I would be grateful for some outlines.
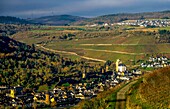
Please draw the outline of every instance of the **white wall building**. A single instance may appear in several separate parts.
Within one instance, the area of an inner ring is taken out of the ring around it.
[[[118,69],[119,72],[125,72],[127,69],[127,67],[123,64],[119,64]]]

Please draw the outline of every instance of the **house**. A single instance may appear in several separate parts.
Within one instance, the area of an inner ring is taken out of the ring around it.
[[[161,67],[166,67],[168,65],[168,61],[170,60],[164,56],[163,57],[149,57],[149,59],[148,62],[145,63],[141,63],[141,66],[142,68],[145,68],[145,67],[151,68],[152,67],[152,68],[161,68]],[[148,63],[148,62],[150,62]]]
[[[118,71],[120,72],[124,72],[128,69],[127,68],[125,64],[119,64],[118,67]]]
[[[130,78],[128,77],[122,76],[118,78],[121,80],[130,80]]]
[[[143,68],[148,66],[144,63],[141,63],[141,67]]]
[[[116,72],[125,72],[127,69],[124,63],[123,65],[122,62],[118,59],[117,58],[116,65]]]
[[[85,99],[85,96],[81,93],[79,93],[75,95],[75,98]]]
[[[120,82],[116,79],[115,78],[113,82],[117,84]]]
[[[134,70],[133,69],[132,74],[137,75],[142,75],[142,71],[137,69],[138,70]]]

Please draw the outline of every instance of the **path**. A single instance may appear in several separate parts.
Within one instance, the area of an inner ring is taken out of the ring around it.
[[[108,46],[119,45],[123,45],[121,46],[126,45],[124,46],[131,45],[139,45],[139,44],[79,44],[82,46]],[[142,45],[141,43],[140,46],[141,45]],[[144,45],[145,44],[143,44],[143,45]]]
[[[117,53],[121,54],[134,55],[142,55],[146,53],[131,53],[127,52],[117,51],[105,50],[101,50],[91,49],[81,48],[85,50],[98,51],[104,52]]]
[[[82,46],[113,46],[117,45],[124,46],[130,46],[143,45],[156,45],[154,44],[141,44],[135,43],[137,44],[79,44]]]
[[[136,82],[138,81],[134,81],[132,82],[131,82],[124,87],[118,92],[117,93],[116,107],[116,109],[125,109],[126,103],[126,93],[135,82]]]
[[[90,60],[101,62],[107,62],[104,60],[93,58],[88,57],[79,55],[78,54],[74,52],[62,51],[50,49],[39,45],[35,45],[49,51],[54,52],[63,53],[73,55],[75,55],[85,59]]]

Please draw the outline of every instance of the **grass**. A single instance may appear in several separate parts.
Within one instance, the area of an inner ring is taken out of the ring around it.
[[[84,49],[88,49],[103,50],[117,51],[131,53],[137,53],[135,54],[142,53],[146,53],[144,54],[151,53],[170,53],[170,50],[166,48],[169,48],[170,46],[169,44],[165,45],[167,44],[158,45],[154,44],[152,45],[119,45],[103,46],[79,46],[76,48]]]
[[[157,29],[164,30],[170,30],[170,26],[166,27],[162,27]]]
[[[112,93],[112,94],[109,96],[109,98],[108,98],[110,101],[113,101],[113,102],[110,102],[108,104],[110,106],[107,109],[114,109],[116,107],[116,98],[117,98],[117,92],[118,92],[118,90]],[[115,101],[115,102],[114,101]]]
[[[105,91],[98,94],[97,97],[93,98],[90,100],[86,100],[81,102],[75,107],[72,108],[75,109],[81,109],[85,108],[86,109],[86,108],[95,109],[101,108],[102,109],[104,108],[109,109],[114,109],[116,106],[117,92],[130,83],[128,83],[124,84],[126,83],[120,83],[122,84],[118,85],[115,87],[111,89],[109,89]]]
[[[153,31],[157,32],[159,30],[170,30],[170,26],[166,27],[159,27],[151,28],[147,28],[141,27],[143,28],[139,27],[135,27],[132,26],[128,27],[127,28],[127,29],[130,28],[135,28],[131,30],[127,30],[128,31],[146,31],[155,32]]]
[[[82,56],[86,56],[88,57],[106,60],[110,60],[114,61],[117,59],[121,59],[127,62],[128,64],[128,60],[133,60],[136,56],[136,60],[141,59],[145,59],[145,55],[148,54],[152,55],[153,54],[166,53],[170,54],[170,44],[156,44],[156,40],[153,36],[138,34],[135,35],[130,32],[128,32],[122,36],[121,34],[117,35],[110,36],[104,37],[105,36],[94,38],[86,38],[82,39],[78,37],[79,36],[81,36],[81,34],[87,34],[82,32],[86,31],[87,33],[94,33],[96,32],[96,28],[90,28],[79,26],[74,26],[66,27],[62,26],[58,27],[50,27],[46,26],[48,27],[43,27],[43,29],[38,30],[34,30],[27,32],[19,33],[13,36],[20,36],[15,38],[20,41],[25,42],[29,44],[50,41],[45,47],[53,49],[58,50],[72,51]],[[53,39],[51,42],[51,37],[55,36],[58,37],[63,34],[72,33],[70,32],[76,33],[78,36],[75,37],[78,39],[68,40],[61,40]],[[71,58],[75,60],[79,59],[79,57],[71,55],[63,54],[61,55]],[[98,31],[97,33],[111,34],[115,33],[112,31]],[[112,51],[117,51],[131,53],[137,53],[135,54],[124,54]],[[40,36],[37,34],[46,34],[47,32],[47,36],[38,37]],[[125,26],[125,28],[132,28],[129,26]],[[135,27],[134,28],[141,29],[143,28]],[[84,45],[86,44],[95,44],[93,45]],[[90,34],[93,35],[101,35],[99,34]],[[104,51],[101,50],[109,50],[108,52]],[[166,29],[169,29],[170,27],[166,27]],[[100,44],[107,44],[105,45],[98,45]],[[165,27],[163,28],[158,28],[161,29],[165,29]],[[145,53],[143,54],[137,54],[139,53]],[[89,30],[92,32],[88,32]],[[31,34],[34,33],[33,35]]]
[[[150,105],[155,108],[170,108],[170,96],[169,92],[170,88],[170,80],[169,82],[170,76],[170,67],[165,67],[167,68],[164,68],[156,70],[153,72],[146,75],[145,74],[144,81],[140,86],[139,89],[139,94],[141,95],[142,101],[144,101],[148,103]]]
[[[128,103],[128,108],[132,107],[135,108],[139,107],[143,109],[155,109],[159,108],[162,109],[166,109],[170,108],[170,97],[169,93],[170,87],[169,85],[170,81],[169,82],[170,74],[170,67],[166,67],[166,68],[159,69],[152,72],[144,75],[143,78],[144,79],[141,79],[135,84],[134,85],[131,89],[130,93],[128,97],[129,98]]]
[[[126,61],[134,58],[135,55],[122,54],[118,53],[110,52],[104,52],[99,50],[101,50],[118,51],[132,53],[136,53],[136,55],[139,55],[135,58],[138,59],[146,56],[144,55],[147,54],[152,54],[150,55],[157,53],[170,53],[170,44],[156,44],[151,41],[153,41],[151,36],[138,37],[136,36],[137,37],[126,38],[122,38],[122,43],[118,44],[119,40],[120,37],[113,37],[113,41],[112,38],[102,38],[86,39],[74,40],[68,41],[64,41],[52,42],[46,45],[48,46],[45,47],[48,47],[52,49],[60,50],[73,51],[84,56],[92,57],[93,58],[97,58],[105,60],[114,60],[118,59],[118,58]],[[112,44],[110,45],[84,45],[82,44]],[[140,55],[137,53],[144,53],[143,55]],[[137,43],[135,45],[135,42],[139,42]],[[94,51],[97,50],[99,51]],[[124,40],[126,41],[123,41]]]
[[[151,45],[147,44],[139,45],[141,44],[133,45],[120,45],[102,46],[85,46],[81,44],[84,44],[89,43],[91,40],[91,43],[96,42],[100,43],[99,41],[105,41],[104,40],[104,38],[98,38],[96,39],[87,39],[83,40],[83,39],[76,41],[77,40],[65,41],[56,41],[48,43],[46,46],[48,48],[59,50],[72,51],[77,53],[83,56],[85,56],[100,59],[107,60],[111,60],[115,61],[117,59],[121,59],[125,61],[127,61],[133,59],[134,59],[135,55],[123,54],[111,52],[95,51],[96,50],[103,50],[118,51],[132,53],[136,53],[136,59],[144,59],[145,55],[146,54],[140,55],[137,54],[140,53],[144,53],[148,54],[159,53],[170,53],[170,49],[167,48],[170,48],[170,44],[155,44]],[[27,41],[28,43],[32,42],[36,43],[38,41],[42,41],[42,39],[35,40],[34,38],[29,38],[28,40],[26,39],[22,39],[23,42]],[[78,59],[78,57],[76,56],[71,55],[63,54],[63,56],[71,57],[73,59]],[[90,49],[95,49],[93,50],[88,50]],[[105,40],[107,42],[107,41],[108,39]],[[100,40],[98,41],[95,40]]]
[[[155,69],[151,67],[147,68],[149,67],[143,69],[146,71],[153,71]]]
[[[151,109],[151,106],[150,106],[146,103],[141,102],[141,99],[137,96],[139,96],[138,93],[138,89],[143,79],[144,78],[139,79],[135,84],[133,84],[130,90],[130,94],[126,96],[128,96],[130,98],[128,102],[131,103],[127,105],[129,106],[126,108],[136,108],[139,107],[137,108],[141,107],[143,109]]]
[[[116,90],[112,93],[106,98],[108,100],[113,102],[108,102],[110,103],[106,104],[110,106],[106,109],[114,109],[116,107],[117,93],[118,92],[124,87],[130,83],[125,83],[127,84],[123,84],[120,88]]]

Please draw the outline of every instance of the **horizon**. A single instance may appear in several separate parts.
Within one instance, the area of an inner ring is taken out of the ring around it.
[[[144,12],[121,12],[121,13],[110,13],[110,14],[103,14],[103,15],[99,15],[99,16],[78,16],[78,15],[71,15],[71,14],[60,14],[58,15],[56,14],[56,15],[45,15],[45,16],[39,16],[39,17],[35,17],[35,18],[42,18],[42,17],[63,16],[63,15],[68,15],[68,16],[84,17],[84,18],[96,18],[96,17],[105,16],[106,15],[107,16],[107,15],[116,15],[116,14],[138,14],[138,13],[152,13],[153,12],[154,13],[154,12],[166,12],[166,11],[170,11],[170,10],[160,10],[160,11],[144,11]],[[20,18],[20,19],[32,19],[32,18],[27,17],[27,18],[23,18],[18,16],[10,16],[10,15],[0,15],[0,17],[16,17],[16,18]],[[34,18],[33,19],[34,19]]]
[[[45,16],[64,15],[68,15],[79,16],[89,18],[91,18],[99,16],[112,14],[127,13],[134,13],[153,12],[158,12],[168,10],[170,10],[170,0],[152,0],[148,1],[144,0],[145,1],[135,0],[122,0],[118,1],[114,0],[107,0],[103,1],[95,0],[85,0],[81,1],[77,0],[68,0],[70,1],[64,0],[60,1],[50,0],[52,1],[38,0],[35,1],[31,0],[28,1],[24,0],[16,0],[12,1],[8,0],[2,0],[0,6],[0,16],[12,16],[26,19],[27,18],[36,18]]]

